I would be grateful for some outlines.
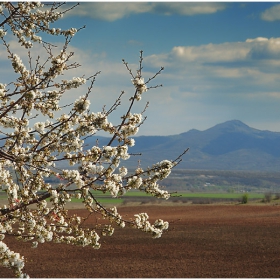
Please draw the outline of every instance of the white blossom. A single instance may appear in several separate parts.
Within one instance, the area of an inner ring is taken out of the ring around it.
[[[83,96],[84,97],[81,97],[75,101],[75,106],[74,104],[75,109],[79,112],[82,112],[88,109],[90,104],[90,101]]]
[[[44,131],[45,127],[45,123],[43,122],[38,122],[34,124],[34,129],[40,133],[44,134],[42,133],[46,132]]]
[[[8,32],[6,32],[2,29],[0,29],[0,36],[1,38],[5,36],[7,33]],[[0,10],[0,12],[1,12],[1,11]]]
[[[147,91],[147,88],[143,77],[135,77],[135,78],[131,80],[133,84],[137,90],[137,93],[142,94],[142,93]]]
[[[0,244],[0,253],[3,253],[7,251],[8,247],[6,244],[1,241]]]
[[[36,241],[32,242],[32,244],[31,248],[37,248],[38,247],[38,243],[39,242]]]
[[[142,184],[143,182],[142,178],[137,176],[133,176],[133,177],[128,179],[128,186],[134,189],[138,189]]]
[[[14,70],[16,73],[20,73],[20,72],[26,75],[27,75],[28,72],[23,63],[20,57],[16,54],[15,53],[12,57],[12,65],[14,69]]]
[[[33,33],[31,37],[32,41],[36,42],[37,41],[42,42],[42,38],[41,37],[34,34]]]
[[[152,224],[147,213],[141,213],[128,218],[119,214],[115,206],[110,208],[99,201],[96,192],[107,193],[114,197],[118,197],[133,189],[145,192],[153,196],[168,199],[171,195],[166,191],[157,183],[169,175],[175,163],[167,160],[162,161],[145,170],[139,167],[134,171],[131,167],[122,164],[133,155],[128,150],[135,145],[135,140],[131,137],[137,134],[143,122],[143,113],[134,112],[134,101],[141,101],[141,95],[148,90],[142,74],[142,63],[136,76],[129,71],[133,78],[132,83],[135,88],[135,95],[129,99],[129,105],[118,122],[112,113],[118,109],[126,96],[122,95],[110,106],[101,107],[99,112],[90,112],[90,94],[98,73],[86,78],[82,75],[77,77],[69,76],[72,70],[79,76],[79,63],[73,60],[74,53],[69,51],[69,45],[72,37],[79,31],[75,28],[63,29],[53,27],[55,22],[63,16],[62,4],[54,2],[50,8],[49,4],[43,9],[44,3],[27,1],[11,4],[16,8],[12,10],[9,2],[0,2],[0,15],[2,22],[0,37],[9,62],[14,72],[15,80],[5,84],[0,82],[0,128],[1,132],[0,167],[0,190],[6,193],[6,205],[0,205],[0,265],[12,269],[17,277],[29,277],[22,270],[24,266],[24,257],[10,250],[4,242],[6,235],[15,236],[18,240],[31,241],[31,248],[37,248],[39,243],[52,242],[83,246],[90,246],[97,250],[101,247],[100,236],[111,236],[114,232],[114,225],[123,228],[128,225],[151,234],[154,239],[160,237],[164,230],[168,229],[168,222],[158,219]],[[75,197],[89,211],[89,215],[81,217],[71,211],[67,212],[67,206]],[[87,140],[98,132],[105,133],[111,137],[106,144],[100,144],[98,140],[89,147]],[[88,226],[84,222],[93,212],[100,215],[108,221]],[[45,37],[46,33],[50,35],[61,36],[59,48],[45,41],[52,36]],[[73,96],[72,89],[81,92],[81,96],[72,103],[68,100],[68,96]],[[34,54],[35,46],[39,48],[40,56]],[[18,54],[13,53],[13,49],[19,49]],[[13,47],[17,43],[20,49]],[[88,87],[83,86],[88,82]]]
[[[73,79],[71,80],[63,80],[63,85],[66,89],[77,88],[82,85],[86,83],[86,79],[85,78],[77,77],[73,77]],[[81,100],[81,98],[85,98],[83,97],[85,96],[81,97],[77,100],[75,101],[77,102]],[[59,62],[60,63],[61,63],[60,59]]]

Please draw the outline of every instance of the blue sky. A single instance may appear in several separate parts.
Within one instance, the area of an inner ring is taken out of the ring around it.
[[[72,39],[71,47],[74,51],[76,59],[82,66],[75,76],[89,75],[101,70],[96,82],[91,98],[91,109],[99,112],[104,104],[111,104],[123,89],[126,93],[124,98],[128,99],[133,92],[130,76],[122,63],[122,59],[126,60],[133,70],[137,68],[140,50],[144,51],[144,79],[148,79],[163,66],[165,69],[152,85],[163,84],[162,88],[150,90],[143,96],[142,103],[137,105],[135,112],[143,110],[146,101],[151,102],[146,113],[147,120],[140,130],[139,135],[170,135],[185,132],[193,128],[203,130],[228,120],[239,119],[253,128],[280,131],[280,3],[273,2],[122,2],[81,2],[80,5],[55,25],[65,28],[87,26]],[[111,123],[117,123],[120,112],[115,112],[111,119]],[[86,91],[72,92],[74,99]]]

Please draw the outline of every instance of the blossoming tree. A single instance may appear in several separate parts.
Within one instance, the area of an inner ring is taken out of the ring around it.
[[[7,59],[16,75],[14,81],[0,81],[0,135],[0,191],[6,193],[7,205],[0,204],[0,265],[14,270],[17,277],[29,277],[24,271],[24,257],[8,248],[5,242],[6,235],[15,236],[17,240],[30,242],[33,249],[40,243],[46,242],[63,243],[100,248],[100,236],[113,234],[115,225],[122,227],[129,226],[147,232],[157,239],[168,226],[168,222],[158,219],[152,225],[146,213],[135,214],[132,218],[125,219],[119,214],[116,207],[106,207],[97,201],[95,195],[96,191],[110,194],[114,197],[118,197],[133,189],[145,192],[157,197],[167,199],[171,194],[159,187],[158,181],[167,177],[174,166],[180,162],[182,154],[174,161],[164,160],[145,170],[139,167],[130,172],[122,163],[130,157],[128,148],[136,144],[132,136],[136,135],[143,120],[142,113],[131,113],[135,103],[140,101],[143,94],[150,89],[148,85],[163,69],[145,82],[142,76],[142,51],[140,55],[139,70],[134,75],[127,63],[123,61],[131,78],[134,91],[129,100],[129,106],[117,125],[109,122],[109,115],[119,107],[123,92],[108,110],[103,109],[96,113],[89,111],[90,103],[88,98],[98,73],[87,78],[83,76],[70,79],[62,79],[61,75],[72,69],[77,69],[79,65],[71,60],[74,54],[68,51],[68,46],[77,29],[62,30],[58,28],[52,28],[51,24],[61,18],[67,10],[62,11],[62,4],[57,3],[44,5],[38,2],[25,2],[21,3],[3,2],[0,6],[0,36],[3,48],[7,54]],[[82,218],[77,215],[70,215],[67,211],[66,205],[74,198],[79,198],[82,206],[92,213],[96,213],[109,221],[102,226],[83,227]],[[61,101],[66,92],[77,87],[88,84],[85,94],[68,106],[62,106]],[[84,140],[101,131],[109,133],[110,137],[107,146],[95,145],[91,147],[84,146]],[[56,53],[56,47],[42,39],[45,33],[64,37],[63,47]],[[22,58],[14,52],[7,40],[16,38],[22,49],[26,49],[27,63],[23,63]],[[31,53],[35,45],[41,47],[41,52],[46,52],[46,59],[38,58],[33,61]],[[48,179],[55,176],[61,180],[55,184],[50,184]],[[62,168],[62,163],[70,168]],[[35,121],[39,119],[46,121]]]

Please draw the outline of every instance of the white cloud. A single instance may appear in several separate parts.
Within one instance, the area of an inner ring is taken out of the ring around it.
[[[226,8],[226,3],[202,2],[160,2],[158,3],[154,3],[152,12],[160,14],[168,15],[172,15],[174,14],[190,16],[198,14],[208,14],[215,13]]]
[[[252,58],[261,59],[275,59],[279,60],[280,56],[280,38],[269,38],[271,39],[263,38],[257,38],[255,39],[250,39],[246,40],[246,43],[252,43],[252,47],[250,52],[249,54]]]
[[[95,19],[103,20],[108,21],[114,21],[134,14],[147,13],[151,13],[165,15],[172,15],[176,14],[179,15],[190,16],[198,14],[206,14],[215,13],[226,8],[226,3],[196,2],[178,2],[174,3],[172,2],[102,2],[82,2],[78,7],[68,12],[65,16],[86,16]]]
[[[103,20],[108,21],[114,21],[133,14],[143,13],[151,11],[152,7],[152,4],[148,3],[127,2],[123,3],[119,2],[120,3],[114,2],[82,2],[78,7],[69,12],[66,16],[86,16],[95,19]]]
[[[146,59],[151,64],[157,67],[160,65],[167,65],[167,68],[171,67],[173,72],[174,68],[181,69],[178,71],[182,71],[182,68],[187,69],[191,68],[193,73],[200,67],[206,68],[211,67],[212,71],[214,67],[218,68],[239,69],[243,69],[247,67],[251,68],[253,64],[259,68],[271,66],[278,67],[280,60],[280,38],[260,38],[248,39],[243,42],[238,42],[215,44],[211,44],[196,46],[175,46],[169,53],[155,54]]]
[[[235,119],[241,119],[245,122],[254,118],[258,119],[257,112],[267,112],[263,107],[263,103],[267,104],[267,108],[274,107],[279,101],[279,94],[280,82],[279,78],[280,62],[280,38],[254,38],[241,42],[237,42],[217,44],[210,44],[198,46],[175,46],[169,53],[157,54],[147,57],[145,61],[151,66],[157,67],[161,65],[167,66],[161,78],[164,85],[167,85],[167,92],[171,85],[173,89],[177,88],[169,101],[170,108],[174,108],[178,105],[178,111],[174,110],[178,116],[194,115],[204,117],[206,122],[209,123],[206,115],[211,111],[211,120],[222,115],[224,120]],[[268,112],[274,118],[277,113]],[[172,103],[174,107],[170,107]]]
[[[280,4],[277,4],[266,10],[261,14],[261,19],[264,20],[269,21],[273,21],[280,20]]]
[[[225,43],[221,44],[209,44],[196,47],[187,47],[177,46],[172,49],[172,55],[176,58],[180,60],[189,61],[216,62],[223,61],[232,61],[244,59],[248,55],[249,48],[242,44],[238,43]]]
[[[196,46],[176,46],[167,53],[155,54],[144,58],[143,69],[145,80],[153,75],[162,66],[166,67],[163,73],[156,78],[150,85],[163,84],[163,88],[154,89],[144,94],[142,102],[137,104],[133,112],[141,112],[147,100],[151,102],[146,113],[148,117],[147,122],[141,127],[140,134],[156,134],[161,135],[181,133],[192,128],[205,129],[217,123],[231,119],[240,119],[245,122],[249,120],[256,119],[260,111],[266,113],[262,108],[263,104],[273,103],[275,108],[280,96],[279,92],[280,84],[279,78],[280,62],[280,38],[252,38],[242,42],[237,42]],[[116,124],[127,105],[129,97],[134,93],[130,75],[122,62],[116,63],[111,62],[105,53],[101,55],[70,46],[69,50],[75,53],[73,60],[81,64],[81,68],[77,71],[67,74],[64,78],[80,75],[90,76],[101,69],[101,73],[97,78],[91,96],[91,110],[96,112],[102,110],[103,105],[107,104],[107,109],[111,106],[122,90],[126,91],[120,108],[112,114],[110,121]],[[87,88],[67,93],[66,102],[72,101],[86,92]],[[22,48],[17,48],[17,42],[11,42],[11,46],[15,52],[23,56],[26,51]],[[276,118],[277,110],[270,110],[268,114]],[[42,49],[36,48],[36,53],[43,57]],[[128,65],[135,72],[137,64]],[[0,51],[1,60],[5,55]],[[253,106],[254,110],[249,108]]]

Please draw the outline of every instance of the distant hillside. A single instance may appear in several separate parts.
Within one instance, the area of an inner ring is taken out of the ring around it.
[[[193,129],[187,132],[178,135],[166,136],[143,136],[135,137],[136,145],[129,150],[132,153],[142,153],[142,156],[133,156],[128,162],[130,166],[136,166],[140,160],[143,167],[149,166],[164,159],[174,160],[185,149],[189,147],[189,151],[184,157],[179,168],[216,170],[245,170],[268,171],[276,171],[280,170],[280,133],[258,130],[250,127],[240,121],[232,120],[215,126],[203,131]],[[99,146],[108,144],[108,139],[98,136]],[[90,145],[95,145],[96,137],[86,141]]]

